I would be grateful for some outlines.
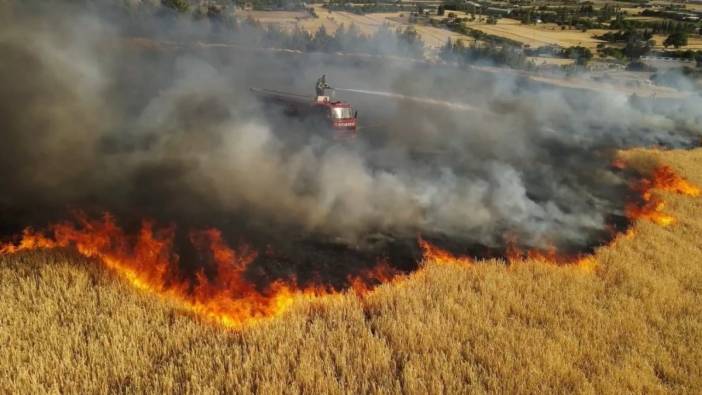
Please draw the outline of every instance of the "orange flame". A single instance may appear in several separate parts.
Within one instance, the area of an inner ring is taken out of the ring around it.
[[[237,327],[279,314],[293,304],[296,299],[334,295],[339,292],[323,285],[298,286],[294,280],[278,280],[260,289],[245,278],[245,270],[257,258],[257,252],[245,246],[235,249],[228,246],[218,229],[191,232],[189,240],[199,251],[210,256],[214,266],[213,274],[201,270],[193,278],[179,272],[179,257],[173,252],[174,226],[154,230],[154,224],[145,220],[136,236],[128,236],[116,223],[113,217],[107,214],[99,220],[93,220],[78,214],[78,225],[62,223],[51,226],[46,234],[25,230],[17,244],[0,244],[0,254],[11,254],[28,250],[73,247],[83,256],[95,258],[130,282],[135,287],[158,295],[199,316],[227,327]],[[700,196],[700,189],[677,175],[666,165],[653,171],[651,177],[640,181],[635,187],[643,203],[627,205],[629,219],[647,218],[661,225],[673,224],[675,218],[662,212],[665,203],[651,192],[655,189],[691,196]],[[543,250],[520,251],[513,241],[508,248],[505,259],[511,263],[529,259],[557,264],[572,264],[587,271],[593,270],[597,263],[593,256],[562,256],[554,247]],[[404,278],[386,262],[380,262],[373,268],[347,278],[352,290],[361,295],[371,291],[377,284],[391,282]],[[423,261],[443,265],[471,266],[477,259],[455,255],[419,238],[419,245],[423,253]],[[633,228],[616,237],[612,242],[634,236]]]
[[[660,190],[688,196],[697,197],[702,194],[701,189],[677,175],[669,166],[660,166],[652,171],[650,176],[639,181],[633,188],[640,196],[642,203],[627,203],[626,210],[628,218],[632,220],[643,218],[650,220],[659,225],[666,226],[673,224],[676,220],[673,216],[663,212],[665,205],[660,197],[653,195],[653,190]],[[505,254],[505,260],[511,264],[529,260],[539,261],[559,265],[567,264],[576,266],[588,272],[594,270],[597,264],[595,257],[591,255],[561,255],[555,247],[543,249],[523,250],[517,247],[516,238],[508,233],[505,237],[508,245]],[[444,265],[449,264],[462,265],[476,263],[472,258],[456,256],[451,253],[420,239],[419,243],[424,252],[424,260]],[[635,232],[632,227],[612,239],[611,244],[615,244],[621,240],[633,238]],[[611,165],[618,169],[623,169],[627,164],[621,159],[617,159]]]
[[[278,280],[260,290],[243,276],[247,266],[255,260],[257,253],[245,246],[236,250],[229,247],[223,239],[220,230],[213,229],[190,233],[190,241],[198,250],[210,254],[215,267],[214,273],[208,276],[201,269],[193,279],[179,273],[178,257],[172,250],[175,231],[173,227],[156,230],[151,222],[144,221],[137,236],[129,237],[116,223],[112,216],[107,214],[100,220],[91,220],[80,214],[78,227],[68,222],[54,225],[50,228],[51,237],[28,230],[24,231],[18,244],[0,245],[0,254],[11,254],[26,250],[73,247],[83,256],[99,259],[105,266],[115,271],[137,288],[164,297],[183,309],[227,327],[236,327],[280,314],[298,298],[329,295],[337,292],[332,289],[321,286],[298,287],[295,282]],[[368,284],[391,281],[398,273],[384,262],[367,271],[348,278],[355,291],[362,294],[371,290],[373,286]]]
[[[386,261],[381,261],[374,267],[360,275],[354,276],[349,276],[347,280],[356,294],[359,295],[363,295],[373,290],[375,285],[385,283],[393,282],[400,278],[400,273]]]
[[[614,169],[621,170],[625,168],[626,166],[626,162],[623,158],[619,157],[617,157],[611,162],[610,167]]]
[[[650,188],[654,188],[683,195],[694,197],[699,197],[702,192],[699,187],[692,184],[675,173],[671,167],[663,165],[654,170],[651,177],[642,181],[643,182],[647,182],[651,184]]]
[[[700,189],[679,176],[669,166],[660,166],[653,171],[650,177],[639,181],[634,187],[640,194],[643,205],[631,203],[627,205],[626,210],[627,215],[631,220],[640,219],[647,219],[661,226],[667,226],[673,224],[676,220],[672,215],[664,213],[665,203],[660,197],[652,194],[654,189],[693,197],[699,197],[701,193]]]
[[[449,252],[431,244],[420,237],[418,242],[423,252],[423,262],[431,262],[442,265],[469,265],[475,262],[474,260],[468,257],[457,256]]]
[[[587,271],[593,270],[596,265],[596,260],[591,256],[578,255],[574,256],[561,255],[553,248],[545,250],[533,250],[523,251],[512,245],[509,246],[505,255],[506,261],[512,264],[524,261],[526,259],[560,265],[571,264],[582,268]],[[455,255],[420,238],[419,243],[423,251],[423,261],[441,265],[449,265],[468,266],[479,261],[468,257]]]

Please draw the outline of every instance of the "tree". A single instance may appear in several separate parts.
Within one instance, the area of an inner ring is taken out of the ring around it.
[[[307,30],[301,29],[298,25],[288,37],[288,41],[287,46],[288,48],[300,50],[304,51],[309,50],[312,44],[312,38],[310,34]]]
[[[421,57],[424,51],[424,45],[420,37],[415,28],[410,26],[403,30],[398,28],[396,31],[396,35],[401,52],[401,55],[408,55],[414,57]]]
[[[452,42],[450,38],[448,38],[446,44],[440,49],[439,53],[439,57],[444,60],[450,60],[453,56],[454,52],[454,48]]]
[[[313,49],[318,51],[325,52],[332,52],[338,49],[336,43],[335,37],[328,34],[324,25],[321,25],[317,31],[312,39],[312,45]]]
[[[225,7],[221,5],[215,4],[203,4],[198,7],[194,11],[193,15],[196,20],[200,20],[205,18],[209,19],[212,24],[217,25],[223,22],[225,17],[224,12]]]
[[[563,50],[563,55],[568,58],[575,60],[577,65],[581,65],[583,66],[587,64],[593,57],[592,52],[588,48],[580,46],[571,47]]]
[[[631,60],[636,60],[650,52],[651,48],[651,43],[643,39],[642,35],[638,32],[634,30],[628,32],[627,37],[627,41],[625,46],[621,51]]]
[[[648,65],[640,60],[634,60],[627,64],[626,69],[627,71],[648,72],[652,72],[656,71],[656,68],[649,65]]]
[[[207,17],[211,19],[216,19],[218,20],[223,18],[225,6],[214,4],[210,4],[208,5],[207,6]]]
[[[180,13],[184,13],[189,11],[190,5],[188,1],[186,0],[161,0],[162,5],[166,7],[176,11]]]
[[[439,5],[437,11],[437,15],[439,16],[443,16],[444,14],[445,9],[443,5]]]
[[[688,37],[686,33],[682,31],[675,31],[668,36],[663,43],[664,47],[674,46],[676,49],[682,46],[686,46],[688,43]]]

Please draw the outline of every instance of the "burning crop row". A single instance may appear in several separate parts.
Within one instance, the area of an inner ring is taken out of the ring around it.
[[[0,254],[11,254],[30,250],[60,248],[73,248],[82,255],[96,260],[117,273],[135,287],[161,297],[207,320],[229,327],[237,327],[280,314],[298,298],[327,296],[341,292],[326,284],[298,285],[294,278],[272,281],[264,286],[258,286],[247,279],[245,274],[247,267],[257,258],[257,252],[246,246],[232,248],[224,240],[221,232],[215,229],[192,231],[187,238],[194,248],[211,263],[212,270],[199,269],[193,276],[181,271],[179,263],[181,259],[174,248],[175,226],[156,228],[152,222],[144,220],[138,233],[132,236],[118,226],[116,221],[109,213],[96,220],[79,214],[76,223],[65,222],[53,225],[44,233],[26,229],[17,242],[0,245]],[[661,190],[695,197],[700,195],[700,189],[680,177],[670,167],[662,166],[655,169],[649,177],[639,180],[632,188],[638,195],[639,201],[628,204],[626,210],[629,220],[647,219],[665,227],[675,222],[674,216],[663,212],[664,202],[652,191]],[[509,247],[504,257],[509,264],[528,258],[558,264],[574,264],[587,269],[594,265],[593,257],[586,255],[564,256],[554,249],[546,251],[523,251]],[[402,273],[381,261],[371,268],[348,278],[348,283],[355,292],[362,294],[372,289],[375,285],[400,279]],[[477,262],[473,258],[455,255],[420,238],[419,242],[423,255],[423,261],[444,264],[468,265]],[[624,235],[634,235],[630,228]]]
[[[702,190],[679,176],[668,166],[662,165],[655,168],[648,177],[637,180],[631,187],[639,200],[627,203],[625,211],[630,222],[645,219],[662,226],[668,226],[674,224],[676,220],[674,216],[664,212],[665,203],[661,197],[654,194],[654,190],[663,191],[693,197],[698,197],[702,194]],[[587,254],[563,255],[555,248],[544,250],[524,250],[517,247],[515,243],[510,243],[503,258],[510,264],[528,259],[558,264],[573,264],[588,270],[595,266],[594,258]],[[420,239],[420,244],[424,252],[424,259],[440,264],[457,264],[462,265],[474,263],[473,259],[463,256],[458,256]],[[630,238],[634,236],[634,228],[628,228],[623,233],[613,235],[612,243],[621,237]],[[615,167],[622,169],[627,165],[620,159],[616,159]]]
[[[72,247],[83,256],[96,259],[108,268],[116,272],[136,288],[155,294],[174,302],[183,309],[225,326],[232,327],[277,315],[292,303],[294,298],[326,295],[334,293],[333,289],[322,284],[315,286],[298,286],[293,279],[289,281],[274,281],[261,290],[244,277],[245,269],[256,257],[257,253],[244,246],[234,249],[226,244],[219,230],[213,229],[190,232],[190,243],[214,264],[214,273],[208,275],[202,268],[192,277],[183,274],[179,269],[179,257],[173,248],[175,227],[156,229],[150,221],[144,221],[137,235],[130,235],[117,225],[115,219],[107,213],[101,219],[91,219],[78,213],[78,225],[68,222],[51,225],[46,236],[42,233],[25,230],[18,244],[7,244],[0,247],[0,254],[11,254],[29,250]],[[361,293],[370,289],[368,284],[389,281],[396,273],[386,265],[380,263],[371,270],[348,279],[355,291]]]
[[[661,166],[654,170],[651,177],[646,179],[642,179],[634,188],[639,194],[642,200],[643,204],[637,204],[631,203],[626,207],[628,217],[634,219],[647,219],[659,225],[665,226],[675,223],[675,218],[671,215],[664,213],[665,203],[661,198],[651,192],[656,189],[689,196],[696,197],[700,196],[700,189],[681,178],[669,167],[665,166]]]

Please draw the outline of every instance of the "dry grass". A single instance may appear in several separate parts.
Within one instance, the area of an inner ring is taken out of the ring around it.
[[[333,34],[342,25],[347,28],[353,24],[359,29],[362,34],[369,36],[373,35],[381,26],[386,25],[393,29],[409,26],[406,22],[408,13],[376,13],[361,15],[347,12],[335,11],[331,13],[319,5],[314,5],[318,18],[307,18],[304,13],[299,13],[268,11],[238,11],[241,17],[251,17],[266,25],[274,24],[284,29],[291,30],[297,26],[313,34],[323,26],[328,32]],[[412,25],[417,31],[429,50],[434,50],[446,44],[448,39],[457,40],[466,36],[443,29],[430,26]],[[399,16],[404,14],[404,18]]]
[[[345,12],[336,12],[329,13],[328,10],[316,5],[315,10],[319,18],[305,20],[300,26],[311,33],[315,32],[323,25],[330,32],[335,32],[342,24],[347,28],[353,24],[359,29],[361,33],[369,36],[375,33],[379,27],[386,23],[394,27],[400,26],[385,18],[396,14],[381,14],[381,13],[365,15],[361,15]]]
[[[527,57],[528,60],[534,62],[534,64],[538,66],[543,65],[554,65],[558,66],[571,65],[575,63],[574,59],[555,58],[549,57],[540,57]]]
[[[313,6],[320,18],[311,18],[304,12],[264,11],[239,11],[238,15],[244,18],[251,17],[266,25],[275,25],[289,31],[297,27],[304,29],[313,34],[323,26],[332,35],[342,25],[348,27],[354,24],[364,35],[373,35],[383,24],[395,29],[410,26],[406,13],[375,13],[360,15],[347,12],[330,12],[319,5]],[[496,25],[487,24],[484,20],[468,22],[469,27],[485,33],[512,40],[534,48],[549,45],[558,45],[565,48],[575,46],[584,46],[595,52],[597,45],[604,42],[593,36],[604,34],[608,30],[600,29],[592,29],[585,32],[575,29],[563,30],[555,24],[550,23],[526,25],[517,20],[501,17]],[[442,28],[425,25],[413,24],[415,28],[431,54],[446,44],[448,38],[455,42],[459,40],[474,41],[471,37]],[[702,49],[702,38],[693,35],[689,40],[689,44],[682,49]],[[663,49],[662,44],[666,37],[665,35],[655,35],[656,49]],[[469,15],[462,12],[454,12],[461,18]],[[432,17],[438,21],[444,17]]]
[[[680,50],[685,50],[689,49],[694,50],[698,50],[702,49],[702,37],[695,35],[691,35],[688,39],[688,45],[681,47],[680,46]],[[668,35],[662,35],[656,34],[652,36],[656,44],[654,48],[662,50],[664,49],[663,44]],[[678,50],[669,46],[668,50]]]
[[[655,97],[662,98],[685,99],[691,96],[689,92],[680,91],[670,87],[652,85],[626,85],[627,79],[623,78],[613,81],[599,82],[586,78],[580,78],[576,77],[566,78],[536,75],[529,75],[530,80],[560,87],[566,88],[590,90],[600,92],[624,93],[628,95],[636,94],[643,97]]]
[[[501,18],[496,25],[490,25],[483,22],[475,22],[469,23],[469,27],[493,35],[510,39],[535,48],[547,45],[558,45],[564,48],[575,46],[581,46],[589,48],[595,54],[597,45],[605,42],[593,37],[605,34],[608,30],[602,29],[590,29],[585,32],[575,29],[569,29],[563,30],[555,24],[548,23],[533,25],[523,25],[519,21],[506,18]],[[680,48],[693,50],[702,49],[702,38],[693,34],[688,40],[688,45]],[[655,49],[664,49],[663,43],[667,35],[654,35]],[[656,18],[641,17],[629,19],[652,20]]]
[[[603,41],[594,38],[592,37],[606,32],[606,30],[594,29],[583,32],[579,30],[571,29],[563,30],[555,24],[548,23],[533,25],[525,25],[516,20],[505,18],[501,18],[496,25],[487,24],[483,22],[479,23],[475,22],[469,24],[470,27],[488,34],[506,38],[516,41],[534,48],[547,45],[558,45],[565,48],[573,46],[581,46],[589,48],[594,51],[597,45]]]
[[[63,252],[30,253],[0,258],[0,343],[4,349],[0,361],[0,393],[60,392],[65,393],[123,392],[272,393],[569,393],[701,393],[702,389],[702,253],[702,199],[665,194],[666,210],[676,215],[680,222],[666,229],[647,222],[637,223],[635,236],[598,251],[594,271],[530,262],[508,266],[495,261],[469,267],[428,263],[424,269],[402,283],[383,286],[362,300],[350,295],[300,302],[283,316],[239,332],[229,332],[184,315],[156,297],[137,292],[94,263]],[[647,167],[656,156],[695,183],[702,186],[702,150],[659,153],[638,151],[628,154],[636,166]]]

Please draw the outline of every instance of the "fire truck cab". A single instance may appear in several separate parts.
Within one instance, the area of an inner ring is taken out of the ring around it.
[[[301,118],[307,118],[311,117],[320,121],[328,128],[334,131],[335,137],[354,136],[357,126],[357,114],[349,103],[339,100],[334,100],[334,91],[330,88],[323,91],[324,95],[318,95],[313,97],[267,89],[251,88],[251,91],[267,102],[278,104],[284,106],[286,115]]]
[[[357,124],[357,112],[355,112],[350,104],[342,101],[333,100],[333,91],[327,94],[316,97],[314,105],[325,109],[326,116],[331,122],[331,127],[337,130],[346,131],[355,131]]]

